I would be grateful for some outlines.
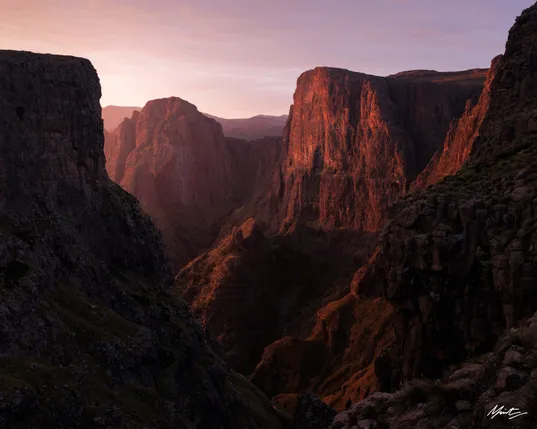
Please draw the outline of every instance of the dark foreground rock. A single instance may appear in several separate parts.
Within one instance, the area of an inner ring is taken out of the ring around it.
[[[492,429],[514,428],[521,429],[534,429],[537,425],[537,313],[521,326],[507,331],[499,341],[494,351],[452,368],[442,380],[433,381],[425,380],[414,380],[396,393],[375,393],[363,401],[353,404],[350,409],[337,415],[332,426],[333,429],[349,429],[353,428],[374,429],[453,429],[457,428]],[[501,414],[498,410],[507,413],[511,410],[510,414]]]
[[[136,200],[108,178],[105,169],[99,80],[90,62],[85,59],[0,50],[0,243],[0,428],[189,428],[206,429],[281,428],[280,419],[265,396],[238,374],[230,372],[209,346],[204,331],[191,315],[187,306],[170,292],[174,277],[160,235]]]
[[[310,393],[300,394],[298,398],[292,429],[329,429],[336,414],[336,411],[329,407],[316,396]]]

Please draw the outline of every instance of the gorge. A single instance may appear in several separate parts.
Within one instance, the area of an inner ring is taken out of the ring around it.
[[[505,427],[507,420],[488,416],[494,405],[517,408],[527,413],[511,421],[514,429],[537,428],[537,268],[536,264],[537,140],[537,3],[521,13],[509,33],[504,53],[492,59],[490,68],[450,72],[415,70],[384,77],[320,66],[300,74],[282,135],[229,134],[230,127],[178,96],[151,100],[139,109],[120,110],[117,128],[103,129],[100,82],[92,63],[82,58],[0,50],[0,262],[0,428],[66,427],[225,429],[439,429]]]

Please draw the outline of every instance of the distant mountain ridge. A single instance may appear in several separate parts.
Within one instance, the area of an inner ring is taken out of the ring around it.
[[[215,116],[207,113],[202,114],[217,121],[222,125],[223,131],[225,137],[239,138],[247,140],[254,140],[266,137],[281,137],[288,117],[288,115],[283,115],[277,116],[260,114],[247,118],[228,119]],[[135,107],[115,106],[111,105],[102,108],[102,115],[105,130],[112,132],[122,123],[125,118],[131,118],[133,113],[142,109],[142,107]]]
[[[129,106],[120,106],[110,105],[102,108],[102,118],[104,122],[104,129],[107,131],[112,131],[118,127],[125,118],[130,118],[134,111],[138,111],[141,110],[141,107]]]
[[[422,70],[412,70],[400,72],[386,77],[424,82],[424,81],[439,83],[455,83],[464,85],[469,84],[481,83],[485,81],[489,68],[476,68],[460,71],[450,71]]]
[[[226,119],[204,113],[205,116],[214,119],[222,125],[224,136],[227,137],[239,138],[247,140],[251,140],[260,139],[266,137],[281,137],[289,115],[284,115],[276,116],[259,114],[249,118]]]

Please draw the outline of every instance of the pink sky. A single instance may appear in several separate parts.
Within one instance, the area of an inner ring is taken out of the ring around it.
[[[527,0],[370,0],[183,0],[0,0],[0,48],[75,55],[89,58],[98,70],[103,90],[102,105],[143,105],[151,99],[177,95],[197,105],[199,110],[223,117],[246,117],[261,113],[278,115],[288,112],[297,78],[301,72],[316,66],[331,66],[380,75],[411,69],[456,70],[488,66],[493,56],[503,52],[508,30],[522,10],[535,2]]]

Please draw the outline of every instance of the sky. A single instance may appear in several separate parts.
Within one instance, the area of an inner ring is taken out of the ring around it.
[[[383,76],[405,70],[426,69],[446,71],[488,67],[492,58],[503,52],[509,29],[523,9],[535,3],[527,0],[248,0],[0,0],[0,48],[81,56],[90,59],[99,73],[103,94],[100,105],[142,106],[150,99],[177,96],[192,102],[201,111],[226,118],[247,117],[259,114],[287,114],[298,76],[303,72],[317,66],[331,66]]]

